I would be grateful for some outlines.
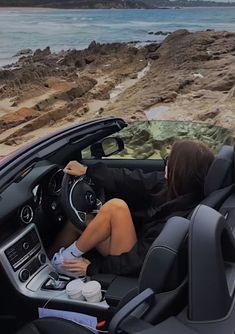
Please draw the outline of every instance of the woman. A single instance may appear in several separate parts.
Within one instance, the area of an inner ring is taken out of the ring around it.
[[[63,248],[53,256],[52,263],[58,270],[62,270],[79,275],[86,275],[90,276],[98,272],[109,273],[120,275],[138,275],[148,250],[152,243],[159,234],[165,223],[172,216],[178,216],[187,217],[190,212],[200,203],[204,196],[204,181],[210,166],[214,158],[212,151],[202,143],[189,140],[182,140],[174,143],[165,168],[165,185],[155,194],[148,195],[148,202],[145,202],[145,208],[135,212],[133,218],[128,205],[124,200],[116,198],[107,201],[102,207],[96,216],[90,222],[85,230],[77,240],[65,249]],[[71,162],[65,168],[64,172],[74,175],[80,175],[87,170],[81,170],[81,165]],[[94,257],[90,256],[90,251],[95,249],[99,254]]]

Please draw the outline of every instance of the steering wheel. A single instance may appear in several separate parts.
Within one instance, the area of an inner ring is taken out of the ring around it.
[[[99,189],[99,196],[102,200],[98,198],[96,193],[92,186],[93,184],[90,178],[88,178],[84,175],[79,177],[75,177],[65,173],[62,180],[61,195],[61,203],[69,219],[79,230],[84,231],[86,227],[86,218],[88,213],[97,213],[101,207],[104,200],[104,193],[103,189]]]

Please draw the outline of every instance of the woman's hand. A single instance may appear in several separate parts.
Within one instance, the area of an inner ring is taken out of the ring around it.
[[[65,173],[75,176],[80,176],[86,174],[87,168],[87,167],[83,165],[76,161],[70,161],[65,167],[63,170]]]
[[[64,260],[62,267],[64,269],[67,271],[72,272],[76,272],[81,276],[85,276],[86,274],[87,268],[88,266],[91,262],[88,260],[84,258],[82,259],[78,259]]]

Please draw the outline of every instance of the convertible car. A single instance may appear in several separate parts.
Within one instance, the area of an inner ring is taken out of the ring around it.
[[[62,333],[73,334],[98,332],[111,333],[139,333],[143,334],[172,333],[188,334],[199,333],[235,333],[235,252],[234,229],[235,224],[234,153],[233,138],[228,130],[218,127],[201,123],[162,121],[149,121],[127,124],[123,119],[110,117],[73,125],[25,146],[0,161],[0,324],[5,333]],[[173,217],[169,219],[159,236],[150,248],[145,260],[139,277],[128,277],[105,274],[98,274],[86,280],[97,280],[102,286],[102,301],[94,303],[70,298],[66,292],[66,287],[74,278],[67,275],[58,274],[47,256],[47,251],[69,218],[80,230],[85,228],[86,214],[99,208],[106,199],[107,193],[85,178],[73,178],[64,174],[63,169],[70,160],[76,160],[88,166],[101,161],[111,168],[124,167],[131,170],[139,168],[145,172],[164,171],[164,157],[169,151],[174,140],[180,138],[200,139],[209,145],[216,154],[205,183],[205,198],[188,218]]]

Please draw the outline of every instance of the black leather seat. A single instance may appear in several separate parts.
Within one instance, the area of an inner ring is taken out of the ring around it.
[[[234,147],[229,145],[223,145],[214,159],[209,170],[205,181],[204,190],[205,197],[209,196],[213,192],[223,188],[230,185],[234,182]]]
[[[178,300],[178,306],[180,307],[180,303],[181,293],[185,284],[185,278],[187,271],[187,258],[186,245],[190,220],[180,217],[172,217],[167,222],[159,236],[156,239],[151,246],[147,254],[138,279],[137,287],[128,292],[118,305],[116,311],[124,306],[131,299],[149,288],[151,289],[156,296],[160,295],[162,296],[158,297],[151,307],[155,312],[149,312],[148,317],[148,322],[154,322],[164,317],[165,309],[165,305],[162,301],[167,295],[167,305],[172,304],[173,301]],[[156,303],[159,306],[155,307]]]
[[[233,297],[235,290],[235,241],[233,232],[225,217],[215,210],[204,205],[199,205],[194,211],[189,229],[189,281],[190,285],[189,296],[189,318],[193,321],[209,321],[219,319],[225,317],[229,310],[233,301]]]
[[[174,289],[179,285],[185,273],[185,258],[181,252],[185,245],[189,227],[189,220],[181,217],[172,217],[167,222],[163,230],[153,243],[150,248],[147,254],[141,271],[139,277],[138,284],[139,292],[143,291],[147,288],[151,288],[156,293],[160,293]]]

